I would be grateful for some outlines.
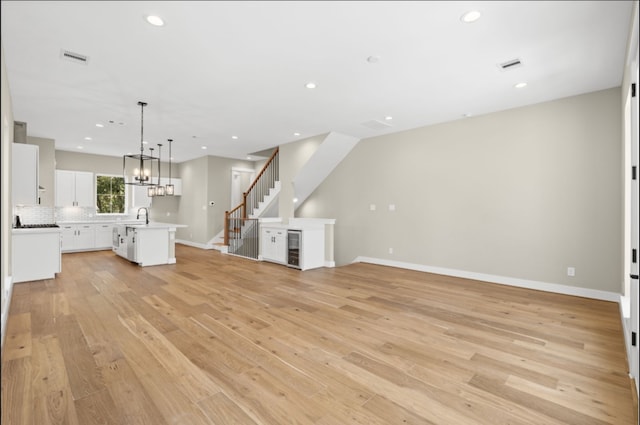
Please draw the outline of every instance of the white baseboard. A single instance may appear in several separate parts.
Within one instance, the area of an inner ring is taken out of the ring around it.
[[[335,261],[325,261],[324,263],[324,267],[331,268],[335,268]]]
[[[359,256],[352,262],[362,262],[407,269],[450,276],[470,279],[511,286],[555,293],[609,301],[619,303],[621,294],[612,292],[537,281],[471,272],[425,265],[394,261],[376,258]]]
[[[177,243],[194,247],[207,250],[215,249],[213,245],[209,244],[196,243],[196,242],[184,240],[177,239],[176,238],[175,243]]]
[[[6,329],[11,302],[13,286],[12,276],[7,276],[5,279],[5,294],[3,294],[2,299],[3,304],[2,308],[1,323],[1,333],[0,352],[3,349],[5,340],[6,333]]]

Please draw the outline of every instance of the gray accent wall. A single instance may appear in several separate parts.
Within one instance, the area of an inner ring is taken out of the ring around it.
[[[615,292],[620,293],[623,223],[621,101],[620,88],[607,90],[383,136],[362,140],[296,212],[297,217],[335,218],[335,257],[337,265],[345,265],[360,256],[447,269]],[[567,276],[567,267],[575,267],[575,277]]]
[[[233,167],[253,169],[255,164],[251,161],[244,161],[213,156],[207,156],[179,163],[179,175],[182,180],[182,193],[177,223],[188,224],[189,228],[178,228],[176,234],[177,239],[204,245],[211,241],[224,228],[224,213],[231,209],[231,171]],[[208,203],[214,202],[213,207]],[[159,217],[158,221],[162,221]]]

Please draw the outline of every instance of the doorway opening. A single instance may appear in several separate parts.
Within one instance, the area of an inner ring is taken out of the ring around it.
[[[255,170],[251,169],[239,168],[232,167],[231,172],[231,201],[230,210],[241,204],[243,200],[243,193],[248,190],[249,187],[255,178]]]

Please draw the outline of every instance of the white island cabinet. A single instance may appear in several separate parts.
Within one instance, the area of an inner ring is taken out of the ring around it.
[[[150,224],[120,225],[115,227],[113,240],[114,244],[112,248],[116,254],[128,260],[141,266],[149,266],[165,264],[176,264],[175,249],[175,236],[176,228],[188,226],[169,223],[148,223]]]

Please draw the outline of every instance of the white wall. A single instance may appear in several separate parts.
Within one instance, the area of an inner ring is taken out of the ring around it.
[[[8,81],[6,71],[3,46],[0,45],[1,67],[1,111],[0,116],[2,129],[0,133],[1,157],[1,173],[0,177],[1,193],[1,218],[0,222],[1,234],[0,289],[1,305],[1,343],[4,347],[6,321],[10,304],[11,284],[11,231],[13,218],[11,206],[11,145],[13,141],[13,128],[14,122]]]
[[[336,264],[341,265],[360,257],[570,286],[619,294],[621,278],[622,192],[620,177],[621,157],[621,121],[620,88],[613,89],[384,136],[362,140],[327,179],[297,211],[297,216],[336,218],[335,233]],[[570,266],[576,269],[575,277],[566,276]],[[388,211],[391,203],[397,210]]]

